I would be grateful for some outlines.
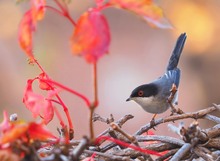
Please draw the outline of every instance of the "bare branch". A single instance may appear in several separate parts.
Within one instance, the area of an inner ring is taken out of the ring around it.
[[[116,124],[120,127],[123,127],[121,126],[129,120],[135,117],[133,116],[129,114],[130,115],[126,115],[117,121],[116,120]],[[108,133],[110,133],[108,132],[112,129],[110,128],[107,129],[97,136],[98,137],[103,136],[101,135],[106,135]]]
[[[155,120],[155,126],[166,122],[170,122],[182,119],[193,118],[197,120],[198,119],[200,119],[204,117],[205,115],[214,111],[218,108],[215,107],[210,107],[199,111],[190,113],[186,113],[179,115],[174,115],[164,118],[162,118]],[[147,124],[146,125],[141,127],[134,135],[140,135],[152,128],[152,125],[149,123]]]
[[[171,161],[178,161],[182,159],[187,152],[191,149],[192,145],[188,143],[185,143],[175,154],[170,160]]]

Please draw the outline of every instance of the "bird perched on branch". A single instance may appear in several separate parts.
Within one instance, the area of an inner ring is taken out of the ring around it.
[[[139,104],[145,111],[151,113],[155,114],[153,118],[153,120],[156,115],[157,114],[165,112],[172,104],[177,104],[177,99],[178,91],[173,93],[172,92],[173,87],[174,88],[178,89],[180,80],[180,69],[178,68],[177,67],[179,60],[181,54],[185,43],[186,37],[186,33],[182,33],[177,40],[177,41],[171,56],[169,60],[169,62],[164,75],[155,80],[150,83],[141,85],[135,88],[132,92],[130,96],[126,101],[128,101],[132,100]],[[173,94],[173,97],[170,103],[168,100],[169,96],[172,95]]]

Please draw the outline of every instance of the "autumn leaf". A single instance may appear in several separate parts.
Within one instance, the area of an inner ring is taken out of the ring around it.
[[[23,123],[25,122],[21,123],[14,124],[13,128],[12,128],[4,133],[4,134],[0,139],[0,144],[3,144],[10,143],[16,140],[17,139],[23,139],[28,140],[26,139],[40,140],[44,141],[50,139],[56,139],[56,137],[51,133],[43,127],[43,124],[38,124],[33,122],[27,123]]]
[[[45,10],[46,1],[44,0],[32,0],[31,2],[32,6],[32,10],[33,20],[36,21],[42,20],[44,18]]]
[[[32,11],[30,10],[26,12],[22,19],[20,23],[18,34],[18,37],[21,48],[23,49],[29,58],[32,63],[34,60],[34,56],[32,50],[33,47],[32,42],[32,32],[36,31],[35,30],[35,26],[33,22],[32,15]]]
[[[45,124],[47,124],[53,119],[54,113],[54,109],[51,101],[50,101],[53,96],[55,91],[50,91],[49,90],[48,95],[46,98],[43,96],[39,94],[33,92],[32,88],[32,84],[34,80],[31,79],[27,81],[27,85],[25,91],[24,97],[23,98],[23,102],[30,111],[32,112],[34,118],[35,117],[40,116],[44,121]]]
[[[57,137],[55,136],[50,132],[44,128],[43,124],[38,124],[34,122],[33,122],[29,124],[28,131],[29,136],[30,134],[31,139],[38,140],[43,140],[52,139],[50,138],[56,139]]]
[[[96,62],[99,58],[108,52],[110,42],[110,38],[109,27],[107,22],[105,18],[99,11],[95,10],[91,10],[91,11],[86,12],[80,17],[74,30],[74,32],[71,41],[72,48],[72,52],[77,55],[84,56],[87,61],[91,63],[92,63]]]
[[[46,1],[44,0],[32,0],[31,3],[31,9],[26,12],[23,17],[20,23],[18,33],[18,37],[21,48],[24,50],[26,54],[29,58],[30,59],[30,63],[33,63],[35,60],[33,53],[33,32],[35,32],[37,23],[37,21],[42,20],[44,16],[45,10]]]
[[[12,142],[17,139],[21,137],[26,132],[28,128],[28,125],[24,123],[23,124],[19,124],[15,126],[11,129],[4,133],[4,134],[0,139],[0,144],[4,144],[7,143]]]
[[[41,73],[39,76],[39,88],[43,90],[52,90],[53,88],[53,86],[47,82],[43,81],[42,82],[42,78],[44,80],[50,79],[49,78],[46,73]]]
[[[152,26],[154,27],[165,28],[172,28],[172,27],[169,23],[164,17],[164,15],[162,9],[151,0],[110,0],[110,4],[115,7],[127,10],[132,12],[140,16],[145,20]]]

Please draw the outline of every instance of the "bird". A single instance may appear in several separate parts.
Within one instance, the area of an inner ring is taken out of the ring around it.
[[[176,104],[177,106],[178,100],[178,90],[174,95],[172,100],[171,101],[171,105],[168,101],[168,99],[171,94],[172,90],[171,90],[174,86],[178,89],[180,81],[180,76],[181,72],[179,68],[177,66],[187,37],[186,33],[182,33],[178,38],[175,46],[170,58],[165,72],[164,75],[149,83],[141,85],[137,87],[131,92],[130,97],[125,101],[129,101],[133,100],[134,101],[142,107],[146,112],[154,114],[152,120],[154,119],[156,115],[164,112],[168,110],[172,104]]]

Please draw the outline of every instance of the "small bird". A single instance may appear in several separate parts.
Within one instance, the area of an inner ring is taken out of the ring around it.
[[[186,37],[186,33],[182,33],[177,40],[176,44],[169,61],[165,74],[157,79],[150,83],[141,85],[134,89],[131,94],[129,98],[125,101],[129,101],[132,100],[139,104],[145,111],[151,113],[155,114],[152,120],[153,120],[156,115],[165,112],[170,106],[169,101],[168,103],[168,98],[171,94],[171,90],[173,86],[173,85],[177,88],[179,87],[180,77],[180,69],[178,68],[177,67],[181,53],[185,43]],[[176,92],[173,99],[171,103],[177,104],[177,98],[178,92]]]

